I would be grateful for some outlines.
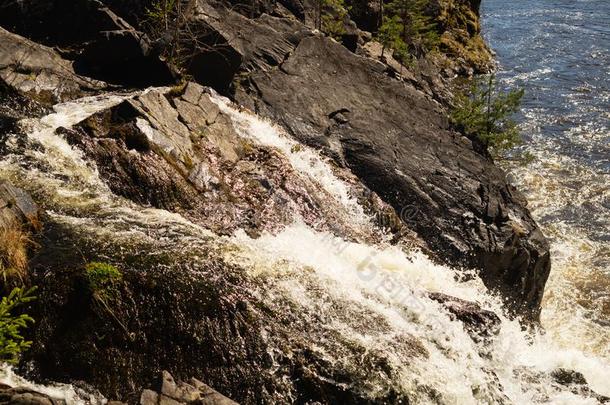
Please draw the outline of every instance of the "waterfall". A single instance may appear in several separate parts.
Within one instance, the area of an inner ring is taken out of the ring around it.
[[[25,147],[15,140],[9,141],[10,153],[0,162],[0,177],[8,177],[40,198],[53,219],[93,238],[103,239],[109,245],[130,249],[145,249],[143,243],[154,248],[141,252],[169,251],[189,256],[193,277],[198,277],[196,260],[210,260],[210,254],[241,267],[251,281],[250,292],[277,313],[284,313],[293,333],[307,342],[318,357],[351,376],[366,397],[377,398],[391,391],[407,396],[416,403],[472,404],[502,402],[519,404],[538,403],[592,404],[596,401],[555,382],[550,374],[559,367],[583,373],[592,389],[603,395],[610,395],[610,366],[577,350],[566,351],[550,336],[540,332],[525,333],[518,322],[506,316],[499,298],[490,293],[473,273],[467,278],[456,276],[468,271],[433,264],[423,253],[384,241],[346,240],[345,236],[315,229],[295,216],[293,224],[274,234],[267,232],[253,238],[241,230],[230,236],[219,236],[175,213],[141,206],[112,194],[99,175],[94,165],[55,131],[59,126],[68,127],[133,95],[129,94],[86,98],[55,106],[55,112],[37,121],[22,122],[29,127]],[[314,181],[344,208],[347,218],[359,227],[374,227],[350,191],[350,185],[336,175],[331,165],[315,151],[291,140],[281,129],[249,112],[239,110],[228,101],[216,95],[213,99],[223,112],[230,116],[239,135],[258,144],[275,148],[286,157],[298,174]],[[482,308],[496,312],[501,321],[497,334],[483,339],[474,339],[465,328],[444,306],[428,296],[433,291],[480,304]],[[287,342],[273,337],[268,329],[270,357],[274,360]],[[59,390],[69,403],[85,403],[70,386]],[[275,370],[278,379],[284,377],[279,366]]]

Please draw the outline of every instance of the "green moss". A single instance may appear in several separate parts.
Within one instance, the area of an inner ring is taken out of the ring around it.
[[[478,73],[488,72],[493,58],[489,49],[485,43],[480,33],[480,25],[479,18],[476,13],[467,2],[458,2],[451,0],[444,0],[440,2],[441,7],[436,20],[441,28],[442,33],[440,41],[440,47],[442,52],[452,59],[461,58],[466,62],[466,65],[471,67]]]
[[[115,295],[117,285],[122,281],[123,275],[116,267],[110,264],[101,262],[90,262],[85,267],[85,277],[89,288],[96,298],[108,298]]]

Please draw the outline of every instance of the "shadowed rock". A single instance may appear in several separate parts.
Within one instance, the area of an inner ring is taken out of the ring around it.
[[[76,74],[71,63],[61,58],[57,52],[50,48],[33,42],[18,35],[9,32],[0,27],[0,79],[10,87],[16,90],[21,94],[32,98],[46,105],[51,105],[58,102],[72,99],[82,96],[87,92],[98,91],[105,87],[104,83],[82,77]]]
[[[280,122],[294,137],[307,144],[318,148],[357,175],[366,186],[376,192],[400,214],[406,207],[414,207],[418,213],[410,225],[443,262],[481,269],[480,275],[488,287],[502,292],[510,306],[518,313],[533,319],[538,317],[539,307],[550,266],[548,244],[526,207],[526,201],[518,191],[506,181],[505,174],[488,159],[477,152],[477,147],[467,138],[451,130],[446,113],[441,106],[411,86],[388,77],[384,64],[354,54],[326,37],[306,37],[277,69],[250,74],[248,85],[235,94],[239,101]],[[340,123],[334,119],[336,111],[344,111]]]
[[[25,0],[17,2],[11,2],[2,8],[0,15],[0,24],[12,31],[49,46],[57,46],[63,48],[65,57],[74,60],[74,69],[78,74],[116,84],[131,86],[143,86],[169,84],[175,80],[169,66],[161,61],[154,51],[147,36],[143,33],[138,31],[98,0],[76,0],[71,2],[40,0]]]

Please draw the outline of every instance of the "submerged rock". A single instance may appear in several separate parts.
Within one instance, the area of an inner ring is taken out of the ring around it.
[[[586,379],[582,373],[572,370],[561,368],[559,368],[551,372],[551,376],[557,384],[570,388],[573,393],[582,396],[595,398],[597,400],[601,403],[610,403],[610,397],[603,396],[598,394],[590,388]]]
[[[443,307],[457,319],[465,324],[465,328],[471,335],[477,341],[481,339],[495,335],[499,330],[501,322],[500,318],[493,312],[488,310],[482,309],[479,304],[440,293],[428,293],[428,297],[435,301],[441,303]]]

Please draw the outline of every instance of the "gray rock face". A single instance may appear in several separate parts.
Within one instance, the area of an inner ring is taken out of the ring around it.
[[[199,380],[192,378],[189,383],[181,381],[175,381],[171,374],[167,371],[163,371],[161,377],[161,386],[159,392],[148,389],[144,390],[140,398],[140,405],[185,405],[189,404],[206,405],[236,405],[238,403],[221,394]]]
[[[40,225],[39,218],[39,211],[37,206],[26,192],[14,186],[9,181],[0,181],[0,226],[9,226],[13,224],[25,224],[37,229]]]
[[[418,211],[412,227],[436,254],[438,258],[453,265],[460,264],[481,269],[481,276],[489,287],[503,292],[512,308],[522,315],[536,318],[550,266],[547,242],[528,212],[525,200],[518,191],[507,183],[503,172],[477,150],[470,140],[451,130],[445,112],[440,106],[409,85],[389,78],[381,63],[355,55],[327,38],[309,37],[302,40],[292,54],[276,69],[251,74],[249,91],[237,93],[238,99],[245,104],[254,106],[259,112],[280,122],[294,137],[307,144],[318,147],[341,164],[349,168],[372,190],[376,192],[399,213],[412,206]]]
[[[10,87],[22,94],[32,98],[44,104],[49,105],[81,96],[88,92],[103,89],[106,85],[102,82],[81,77],[75,73],[71,63],[61,58],[57,52],[50,48],[33,42],[18,35],[9,32],[0,27],[0,79]]]

